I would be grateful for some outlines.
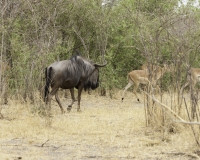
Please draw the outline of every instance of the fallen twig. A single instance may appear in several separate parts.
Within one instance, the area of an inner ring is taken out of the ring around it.
[[[42,148],[49,140],[49,139],[45,141],[41,146]]]
[[[191,153],[177,152],[162,152],[162,154],[169,154],[177,156],[187,156],[192,158],[196,158],[199,159],[200,157],[195,153]]]

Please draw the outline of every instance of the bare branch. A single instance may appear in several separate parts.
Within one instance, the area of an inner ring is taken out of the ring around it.
[[[73,29],[76,34],[80,39],[86,51],[88,59],[89,57],[89,55],[87,51],[88,51],[87,47],[83,39],[80,35],[75,29],[73,26]]]
[[[162,103],[153,96],[155,95],[152,95],[152,96],[147,93],[148,92],[143,91],[145,94],[151,98],[152,98],[153,101],[159,104],[161,105],[159,106],[161,106],[165,109],[166,109],[172,113],[173,115],[179,119],[179,121],[175,120],[173,121],[175,122],[179,122],[192,125],[200,125],[200,122],[189,122],[185,120],[182,118],[172,110],[166,105]]]

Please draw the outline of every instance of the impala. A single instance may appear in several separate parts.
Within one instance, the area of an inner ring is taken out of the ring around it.
[[[181,89],[181,94],[182,94],[184,89],[191,83],[192,89],[194,89],[194,88],[196,84],[196,83],[200,82],[200,68],[192,68],[192,66],[188,72],[187,77],[187,81],[183,86]]]
[[[149,85],[150,84],[150,80],[149,77],[152,77],[151,84],[151,86],[155,87],[158,80],[168,71],[170,71],[169,67],[165,64],[163,68],[162,68],[158,66],[153,65],[152,68],[152,72],[150,72],[148,68],[142,67],[145,69],[141,70],[134,70],[129,73],[128,74],[128,83],[126,87],[124,89],[122,97],[122,101],[123,101],[126,90],[132,86],[133,84],[135,85],[134,88],[133,92],[137,98],[138,101],[140,101],[136,93],[139,86],[141,84]]]

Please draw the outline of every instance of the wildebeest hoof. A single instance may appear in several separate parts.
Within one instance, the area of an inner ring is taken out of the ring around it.
[[[77,109],[77,112],[82,112],[81,109]]]
[[[67,111],[70,112],[72,107],[73,106],[68,106]]]
[[[123,99],[125,98],[122,98],[121,102],[123,102]]]

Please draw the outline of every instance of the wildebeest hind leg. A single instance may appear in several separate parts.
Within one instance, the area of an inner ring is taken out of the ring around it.
[[[52,88],[52,91],[48,94],[47,101],[48,110],[47,110],[50,114],[51,106],[51,100],[53,95],[55,95],[58,90],[58,88]]]
[[[77,112],[80,112],[81,111],[80,108],[81,94],[83,88],[82,84],[80,87],[79,85],[78,92],[78,105]]]
[[[74,92],[74,88],[70,89],[70,91],[72,101],[70,105],[69,104],[67,110],[70,111],[71,111],[72,106],[75,100]]]
[[[64,113],[65,112],[61,104],[60,100],[58,96],[58,92],[56,92],[55,97],[58,104],[60,108],[62,113]]]

